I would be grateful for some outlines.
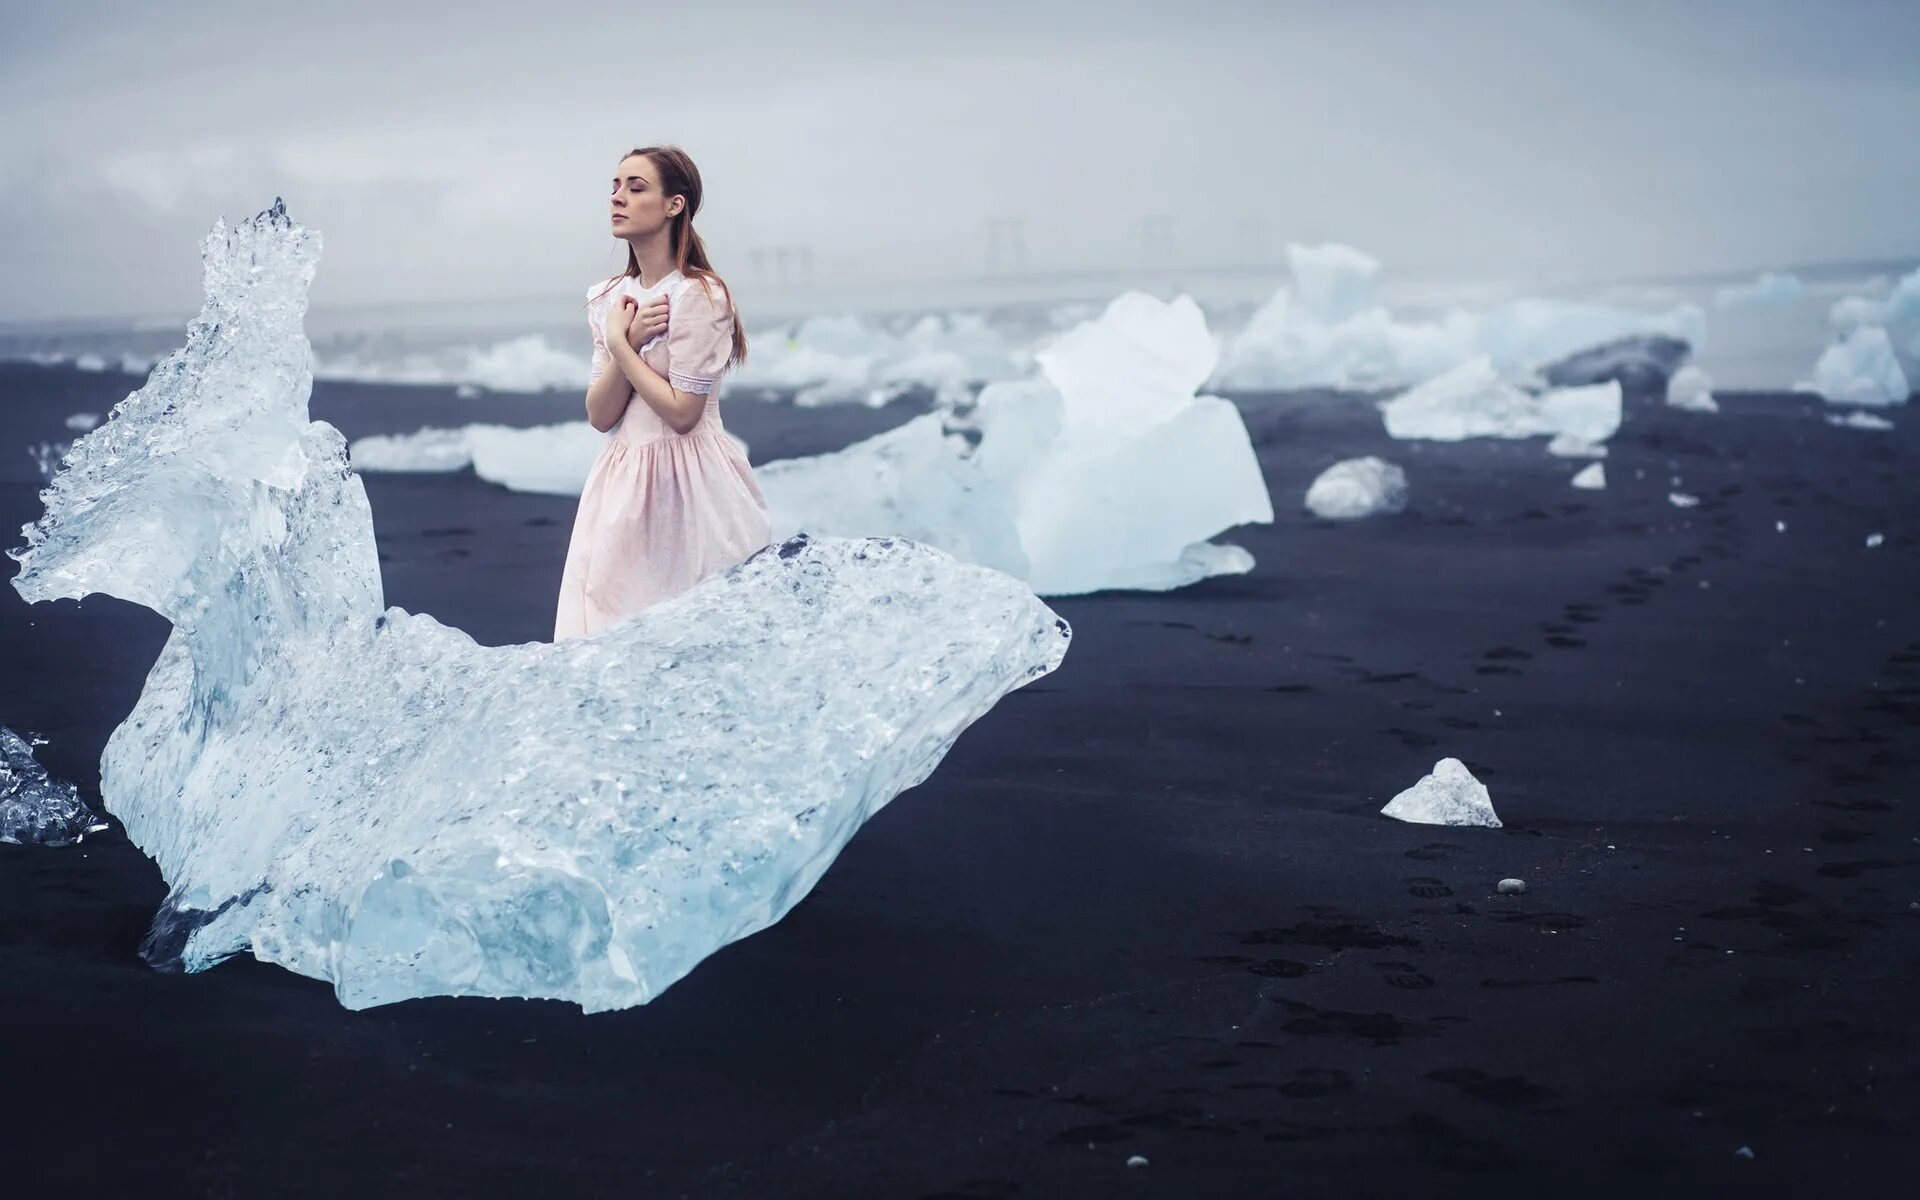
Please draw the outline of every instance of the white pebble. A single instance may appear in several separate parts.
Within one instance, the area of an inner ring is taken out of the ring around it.
[[[1496,890],[1501,895],[1514,895],[1523,894],[1527,889],[1527,885],[1523,880],[1516,878],[1507,878],[1498,882]]]

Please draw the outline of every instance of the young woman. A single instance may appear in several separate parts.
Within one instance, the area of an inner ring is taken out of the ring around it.
[[[594,428],[612,432],[584,484],[563,569],[554,640],[593,633],[689,588],[712,573],[742,560],[771,541],[767,505],[744,455],[721,427],[717,385],[726,368],[745,358],[746,344],[728,289],[713,271],[692,221],[703,197],[700,176],[692,160],[677,147],[657,146],[632,150],[618,165],[611,198],[611,232],[630,247],[626,271],[588,289],[588,321],[594,344],[592,375],[584,406]]]

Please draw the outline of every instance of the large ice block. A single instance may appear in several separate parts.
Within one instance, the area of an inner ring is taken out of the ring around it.
[[[1238,524],[1272,521],[1272,505],[1245,425],[1229,400],[1194,393],[1211,373],[1218,353],[1198,306],[1186,296],[1168,304],[1141,293],[1126,293],[1112,301],[1098,319],[1081,323],[1037,355],[1044,378],[988,385],[968,414],[933,412],[835,453],[772,462],[757,470],[779,534],[802,529],[825,534],[899,534],[1020,576],[1042,595],[1070,595],[1106,589],[1166,590],[1253,566],[1242,548],[1209,543],[1206,539]]]

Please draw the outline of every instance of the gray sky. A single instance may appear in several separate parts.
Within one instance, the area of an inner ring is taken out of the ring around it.
[[[625,260],[608,233],[606,187],[621,152],[649,141],[678,141],[701,164],[709,194],[698,224],[723,274],[745,271],[751,246],[810,244],[823,278],[940,277],[983,267],[986,214],[1020,215],[1032,267],[1122,266],[1143,254],[1142,216],[1173,214],[1171,256],[1198,264],[1277,255],[1286,241],[1343,240],[1381,257],[1392,272],[1545,282],[1920,253],[1920,3],[1762,0],[1276,3],[1005,2],[685,3],[310,0],[299,5],[10,0],[0,15],[0,319],[191,312],[199,305],[198,241],[216,216],[245,217],[283,194],[292,214],[326,235],[315,305],[576,295]]]

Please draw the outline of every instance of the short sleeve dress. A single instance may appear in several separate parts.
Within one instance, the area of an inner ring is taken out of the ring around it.
[[[679,390],[707,397],[700,421],[687,433],[677,433],[640,397],[632,392],[624,415],[611,431],[583,486],[562,574],[555,625],[555,640],[594,633],[691,587],[714,572],[741,561],[771,542],[771,524],[766,502],[743,452],[724,432],[718,408],[719,384],[730,358],[734,324],[731,305],[722,283],[672,272],[648,288],[629,275],[600,297],[606,281],[589,288],[588,320],[593,339],[592,380],[608,369],[618,370],[607,347],[605,318],[620,295],[632,295],[643,305],[664,292],[669,296],[668,329],[642,346],[641,358]]]

